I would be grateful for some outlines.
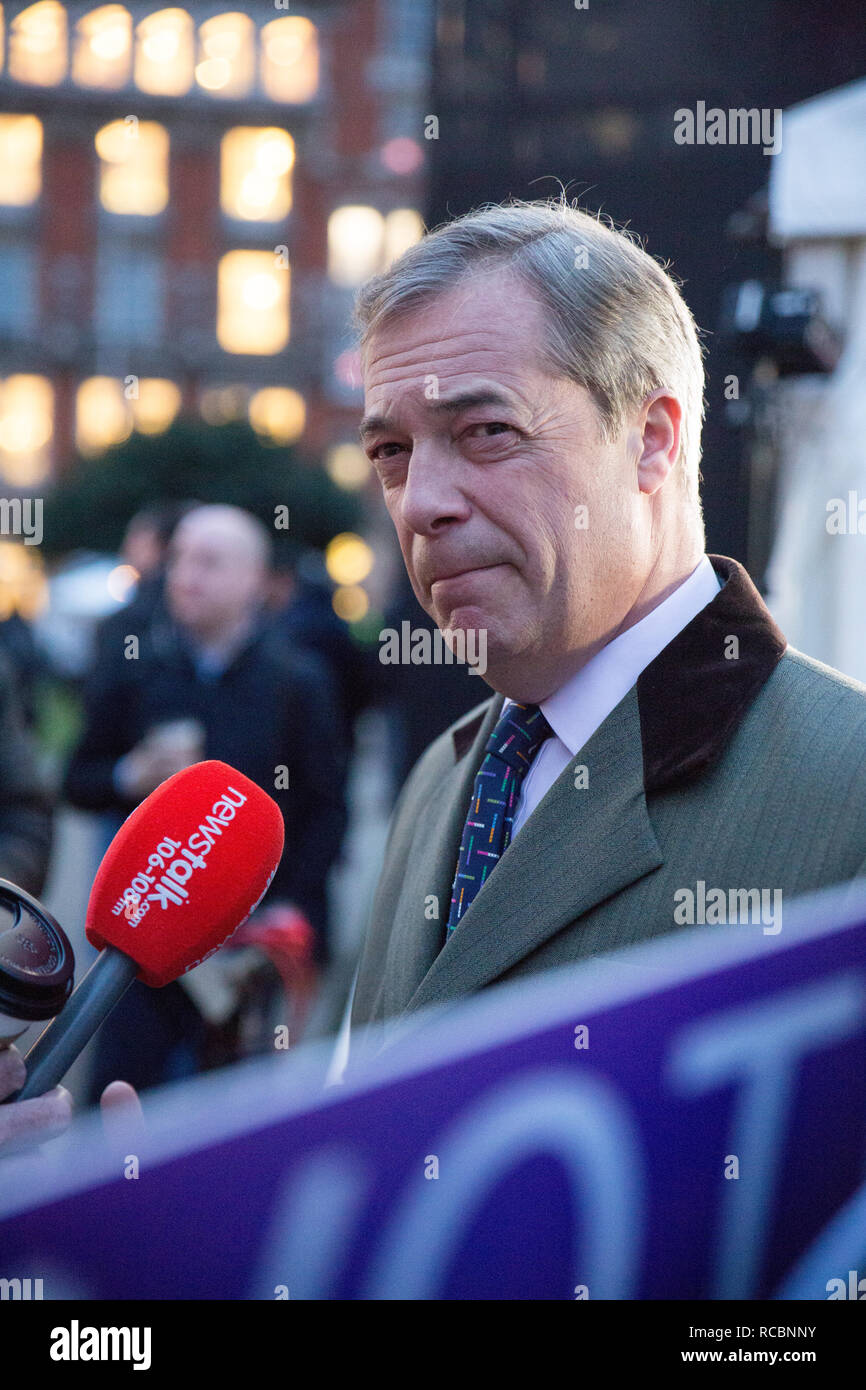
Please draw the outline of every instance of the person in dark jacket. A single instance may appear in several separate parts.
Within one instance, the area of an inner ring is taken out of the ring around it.
[[[9,880],[37,897],[42,890],[46,878],[52,839],[52,802],[38,766],[35,750],[16,694],[14,669],[6,656],[0,652],[0,877]]]
[[[190,501],[173,501],[144,508],[133,516],[126,528],[121,548],[121,558],[136,571],[139,577],[134,594],[122,609],[111,613],[100,622],[94,634],[94,650],[91,668],[93,676],[109,679],[113,664],[123,661],[123,637],[148,622],[159,612],[164,613],[164,589],[165,567],[168,550],[174,532],[182,517],[202,504]]]
[[[250,515],[235,507],[203,506],[183,517],[169,552],[165,591],[166,613],[155,612],[137,631],[123,633],[123,659],[110,658],[113,674],[109,681],[97,672],[87,688],[85,730],[66,773],[64,793],[79,808],[128,814],[148,793],[176,771],[204,758],[220,758],[251,778],[278,802],[285,822],[286,847],[266,900],[291,902],[301,909],[315,930],[318,963],[328,960],[326,877],[339,852],[346,824],[346,757],[332,684],[313,653],[288,650],[268,629],[261,612],[271,540],[265,528]],[[94,1093],[108,1072],[144,1087],[166,1078],[174,1044],[184,1042],[192,1056],[183,1067],[195,1071],[202,1036],[191,999],[177,986],[133,995],[132,1006],[121,1005],[100,1031],[108,1037],[117,1015],[129,1049],[110,1049],[94,1081]],[[135,1011],[148,1014],[147,1047],[142,1044],[142,1017],[131,1023]],[[158,1028],[151,1015],[159,1010]]]
[[[37,689],[39,684],[50,672],[49,664],[37,645],[31,624],[14,610],[9,616],[0,622],[0,651],[8,660],[14,678],[17,695],[17,702],[26,725],[31,728],[35,725],[37,716]]]

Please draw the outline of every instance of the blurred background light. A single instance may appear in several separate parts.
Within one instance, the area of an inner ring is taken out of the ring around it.
[[[124,396],[122,383],[116,379],[105,376],[94,376],[81,382],[76,393],[76,416],[75,429],[77,446],[83,455],[90,456],[126,439],[132,431],[132,412]]]
[[[144,92],[160,95],[182,95],[190,89],[194,75],[194,30],[192,18],[185,10],[178,8],[167,8],[147,16],[137,25],[134,71],[136,85]]]
[[[299,103],[309,101],[318,89],[319,70],[317,30],[309,19],[299,16],[285,16],[273,20],[261,29],[261,82],[266,95],[276,101]]]
[[[0,621],[5,621],[17,611],[26,621],[35,618],[45,607],[48,595],[43,563],[37,547],[9,540],[0,540]]]
[[[306,404],[301,394],[291,388],[269,387],[258,390],[249,401],[249,420],[256,432],[276,443],[287,445],[295,442],[303,433],[306,420]]]
[[[328,273],[334,283],[345,288],[356,288],[372,275],[384,269],[410,246],[420,240],[424,230],[423,219],[416,209],[408,208],[394,209],[385,216],[371,205],[344,205],[331,212],[328,223]]]
[[[42,86],[54,86],[63,80],[67,71],[67,18],[65,6],[57,0],[39,0],[23,10],[12,20],[9,44],[9,71],[11,76],[20,81]]]
[[[378,269],[382,261],[384,242],[384,220],[381,213],[370,205],[345,205],[334,210],[328,219],[328,273],[333,283],[348,288],[357,287]]]
[[[132,18],[125,6],[118,4],[104,4],[78,19],[75,30],[72,71],[73,79],[82,86],[112,90],[126,85],[130,78],[132,54]]]
[[[249,94],[255,75],[255,24],[249,16],[240,12],[231,12],[215,16],[201,24],[199,31],[199,60],[195,70],[196,81],[203,89],[217,93],[223,97],[240,97]]]
[[[329,543],[325,551],[325,565],[330,578],[339,586],[354,586],[360,584],[370,573],[375,562],[375,555],[371,547],[362,537],[350,532],[343,532],[334,537]]]
[[[54,392],[51,382],[45,377],[28,374],[14,374],[0,384],[0,474],[7,485],[24,488],[33,487],[46,479],[51,472],[50,447],[54,425]]]
[[[351,389],[358,389],[361,384],[361,363],[360,352],[354,348],[349,348],[339,354],[334,363],[334,375],[340,384]]]
[[[368,483],[372,469],[369,461],[360,445],[350,442],[345,442],[332,447],[326,454],[326,469],[333,482],[347,491],[359,491]]]
[[[40,197],[43,135],[42,123],[35,115],[0,114],[0,204],[8,206],[25,206],[33,204]]]
[[[289,269],[277,264],[271,251],[234,250],[220,257],[218,273],[218,303],[217,334],[220,345],[225,351],[236,353],[273,354],[283,350],[289,339]]]
[[[138,385],[138,397],[131,400],[134,427],[141,432],[147,434],[159,434],[168,429],[180,410],[182,400],[180,388],[171,380],[159,378],[142,378]]]
[[[424,232],[424,222],[418,211],[411,208],[400,208],[389,212],[385,219],[384,246],[384,263],[382,268],[386,268],[407,249],[421,240]]]
[[[121,564],[112,569],[106,579],[106,586],[110,596],[119,603],[125,603],[138,583],[140,577],[138,571],[130,564]]]
[[[336,615],[348,623],[359,622],[367,613],[369,609],[369,599],[365,590],[358,585],[338,586],[332,597],[332,605]]]
[[[99,191],[101,203],[106,210],[118,214],[148,216],[157,215],[167,206],[169,194],[168,162],[169,152],[169,134],[158,122],[118,119],[101,128],[95,136],[96,149],[100,159]]]
[[[235,127],[224,134],[221,143],[221,206],[225,215],[243,220],[274,221],[283,219],[291,209],[291,172],[295,157],[294,142],[288,132],[275,127]]]
[[[396,174],[405,175],[416,172],[423,165],[424,153],[419,142],[409,137],[395,137],[385,143],[380,152],[380,158],[383,165],[391,172]]]

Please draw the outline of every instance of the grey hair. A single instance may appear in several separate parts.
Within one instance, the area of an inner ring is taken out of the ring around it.
[[[677,470],[686,499],[700,522],[699,473],[704,402],[703,351],[695,321],[669,271],[645,251],[633,234],[577,208],[562,198],[486,205],[428,233],[385,270],[362,285],[355,300],[354,322],[364,358],[373,335],[387,322],[408,314],[476,269],[496,269],[507,263],[544,305],[547,327],[544,359],[555,374],[581,384],[591,395],[598,410],[602,439],[616,439],[627,417],[654,389],[667,388],[683,403],[683,417]]]

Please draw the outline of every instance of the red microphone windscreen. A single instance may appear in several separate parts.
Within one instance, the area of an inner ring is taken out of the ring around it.
[[[132,812],[114,838],[98,870],[88,904],[85,935],[98,950],[111,944],[139,964],[138,978],[152,986],[165,986],[215,952],[259,904],[280,861],[284,839],[283,817],[275,801],[249,779],[221,761],[211,760],[193,765],[167,779]]]

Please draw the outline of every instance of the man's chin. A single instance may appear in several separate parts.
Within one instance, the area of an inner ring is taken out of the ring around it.
[[[513,635],[505,630],[501,617],[474,606],[461,607],[452,610],[446,617],[436,619],[440,632],[449,634],[445,641],[455,655],[457,662],[476,667],[479,675],[486,675],[489,666],[493,663],[509,665],[513,655]]]

